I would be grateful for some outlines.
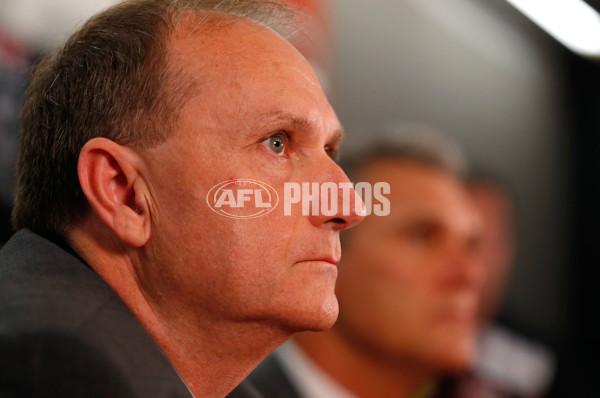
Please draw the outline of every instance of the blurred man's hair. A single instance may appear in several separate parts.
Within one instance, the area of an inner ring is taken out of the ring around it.
[[[352,182],[358,182],[367,168],[378,161],[385,160],[411,161],[434,168],[461,180],[467,175],[467,162],[459,146],[448,136],[430,127],[419,125],[392,125],[379,128],[369,132],[368,138],[368,142],[355,144],[353,148],[344,152],[340,164]]]
[[[195,34],[201,34],[200,29],[218,27],[220,22],[228,24],[240,18],[251,20],[285,35],[282,29],[289,26],[293,13],[290,8],[275,1],[257,0],[135,0],[124,2],[94,16],[59,49],[39,62],[32,76],[22,116],[22,138],[17,170],[18,178],[14,211],[12,217],[14,229],[28,228],[44,235],[64,236],[72,224],[88,212],[88,203],[81,189],[77,174],[78,156],[84,144],[94,137],[105,137],[120,144],[140,148],[151,147],[165,140],[176,128],[181,108],[191,96],[199,94],[201,84],[174,65],[170,65],[167,56],[170,37],[180,22],[193,25]]]
[[[363,181],[369,167],[380,161],[391,160],[402,162],[411,162],[426,166],[447,174],[463,182],[468,172],[467,161],[460,148],[452,138],[428,126],[411,124],[395,124],[372,129],[361,136],[365,137],[362,142],[356,142],[343,151],[340,163],[350,180],[355,183]],[[342,245],[347,244],[354,229],[344,231],[340,234]]]

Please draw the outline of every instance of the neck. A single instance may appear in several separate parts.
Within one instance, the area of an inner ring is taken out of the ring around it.
[[[100,239],[91,237],[80,229],[74,228],[68,239],[71,246],[110,286],[116,292],[169,359],[195,397],[224,397],[230,392],[271,352],[291,336],[292,332],[274,327],[263,322],[242,322],[216,318],[203,313],[202,308],[187,308],[166,300],[155,301],[150,294],[146,294],[136,272],[136,256],[131,248],[123,247],[113,236],[104,236]]]
[[[379,356],[351,341],[335,327],[322,333],[301,333],[295,337],[295,342],[331,377],[358,397],[396,397],[400,398],[411,397],[423,390],[433,381],[434,374],[429,369],[407,360],[393,360]]]
[[[161,322],[160,327],[149,331],[171,361],[195,397],[224,397],[247,377],[250,372],[271,352],[290,336],[282,332],[275,332],[263,325],[242,323],[237,324],[228,322],[207,322],[204,328],[195,327],[191,325],[185,326],[185,322]]]

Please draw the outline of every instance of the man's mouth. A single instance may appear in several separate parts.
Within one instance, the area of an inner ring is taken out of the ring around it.
[[[311,260],[309,261],[317,261],[326,262],[331,264],[335,266],[339,263],[340,259],[339,257],[327,256],[329,257],[323,257]]]

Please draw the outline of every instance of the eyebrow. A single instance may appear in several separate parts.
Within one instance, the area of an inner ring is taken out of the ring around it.
[[[261,114],[258,118],[271,122],[284,122],[288,123],[296,129],[307,131],[317,131],[317,123],[304,117],[295,115],[284,111],[276,111],[274,112],[269,112]],[[332,145],[338,146],[344,137],[343,127],[340,124],[334,132],[332,137],[329,141]]]

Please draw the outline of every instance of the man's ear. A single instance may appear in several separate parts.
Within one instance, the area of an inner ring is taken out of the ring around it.
[[[151,220],[149,212],[148,193],[146,182],[140,173],[140,169],[143,164],[141,157],[132,149],[122,146],[106,138],[93,138],[85,144],[80,153],[78,163],[78,176],[83,191],[93,209],[101,219],[115,234],[123,242],[134,247],[141,247],[148,241],[151,231]]]

